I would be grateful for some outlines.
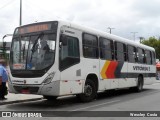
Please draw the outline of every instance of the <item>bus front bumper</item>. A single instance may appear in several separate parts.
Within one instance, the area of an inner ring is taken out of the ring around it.
[[[30,85],[24,84],[26,85],[22,84],[13,84],[10,82],[8,82],[8,86],[9,90],[10,93],[21,94],[32,94],[45,95],[58,96],[59,94],[59,90],[58,85],[59,87],[59,81],[54,81],[49,84],[34,85]]]

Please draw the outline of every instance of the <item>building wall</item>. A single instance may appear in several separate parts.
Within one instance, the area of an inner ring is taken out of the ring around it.
[[[6,42],[6,48],[5,55],[4,57],[3,46],[3,42],[0,42],[0,59],[4,58],[8,59],[9,57],[10,50],[11,42]]]

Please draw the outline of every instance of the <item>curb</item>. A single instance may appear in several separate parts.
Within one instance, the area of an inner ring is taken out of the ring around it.
[[[36,98],[23,100],[10,101],[6,101],[6,102],[2,100],[0,103],[0,105],[4,105],[8,104],[19,103],[24,102],[33,101],[42,100],[43,98],[44,97],[40,98]]]

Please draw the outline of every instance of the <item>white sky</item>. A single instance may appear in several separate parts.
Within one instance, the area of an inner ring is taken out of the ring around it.
[[[159,13],[160,5],[160,0],[23,0],[23,6],[22,25],[36,22],[57,20],[58,19],[70,21],[82,25],[95,28],[104,31],[109,32],[108,27],[116,28],[112,30],[112,34],[113,34],[133,40],[133,34],[130,32],[139,32],[135,35],[138,42],[140,36],[147,38],[151,36],[155,36],[155,37],[159,38],[160,34],[160,11]],[[15,28],[15,27],[19,26],[19,5],[20,0],[0,0],[0,42],[5,34],[12,34]],[[5,39],[6,41],[11,40],[11,37]]]

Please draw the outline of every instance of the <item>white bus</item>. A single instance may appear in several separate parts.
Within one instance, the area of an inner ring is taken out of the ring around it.
[[[12,41],[10,57],[9,82],[9,90],[11,93],[30,94],[34,94],[43,95],[47,99],[55,99],[60,96],[71,95],[76,95],[84,102],[88,102],[96,98],[97,93],[112,89],[131,88],[137,91],[141,91],[144,84],[151,84],[154,82],[156,75],[156,70],[155,61],[156,61],[154,48],[133,42],[133,41],[104,32],[89,28],[77,25],[72,23],[61,21],[53,21],[49,22],[44,22],[31,24],[22,26],[15,29]]]

